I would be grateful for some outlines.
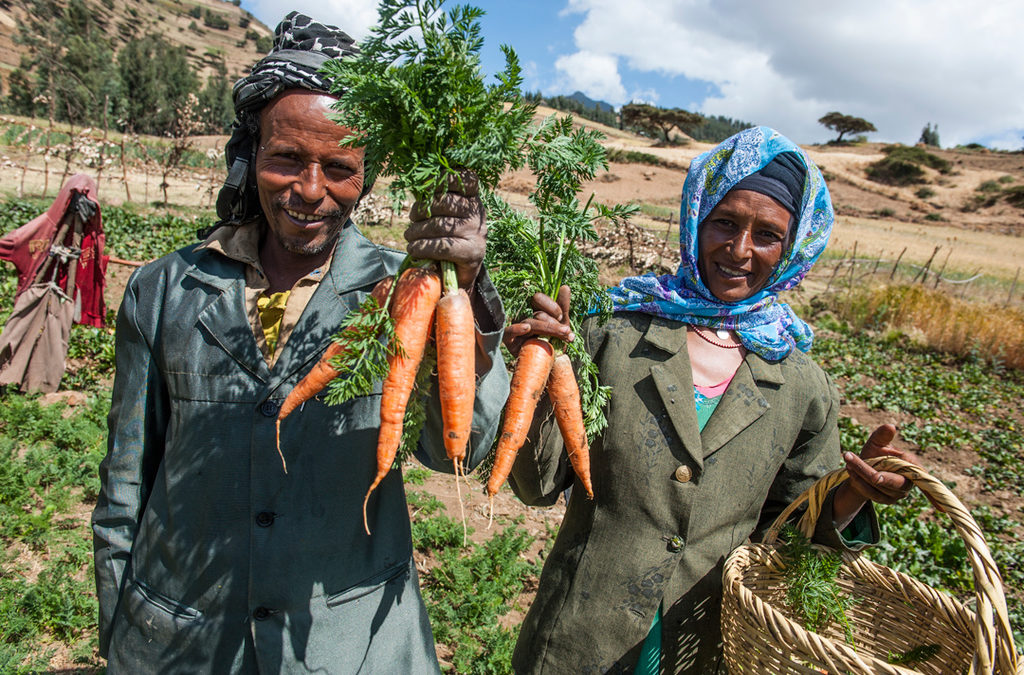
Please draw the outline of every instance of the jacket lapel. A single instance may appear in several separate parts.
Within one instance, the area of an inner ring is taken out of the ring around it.
[[[698,429],[698,424],[694,402],[692,374],[686,344],[686,329],[678,323],[654,316],[644,336],[645,341],[656,348],[673,355],[668,361],[650,366],[650,370],[653,381],[671,422],[685,449],[699,468],[703,468],[703,445]]]
[[[701,436],[703,443],[703,456],[706,458],[722,447],[765,413],[770,407],[758,387],[758,382],[778,385],[785,383],[779,363],[767,362],[755,354],[748,353],[707,424]]]
[[[240,264],[217,255],[207,255],[184,273],[206,285],[218,290],[209,303],[199,314],[198,321],[218,345],[246,370],[262,381],[266,381],[270,374],[262,354],[256,343],[245,307],[245,285],[244,272]]]
[[[379,249],[362,235],[353,225],[349,224],[343,230],[333,256],[328,277],[324,279],[314,293],[284,347],[273,370],[271,388],[276,388],[300,371],[303,375],[323,353],[344,317],[359,305],[363,298],[358,291],[369,292],[374,284],[390,274]]]

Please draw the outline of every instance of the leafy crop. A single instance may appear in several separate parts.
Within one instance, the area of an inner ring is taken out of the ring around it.
[[[42,645],[55,640],[71,645],[81,659],[90,660],[93,653],[96,605],[92,584],[92,552],[87,523],[68,515],[80,502],[95,500],[99,488],[98,465],[104,454],[105,418],[109,404],[105,397],[92,397],[86,405],[77,407],[72,415],[62,403],[42,408],[34,398],[7,393],[0,408],[0,536],[7,551],[27,547],[38,566],[35,571],[23,560],[0,553],[0,672],[37,672],[44,669],[50,653]]]
[[[786,542],[778,549],[785,563],[784,576],[786,587],[786,603],[809,631],[820,632],[833,622],[843,627],[847,642],[853,642],[853,629],[845,613],[855,604],[855,599],[842,589],[836,580],[843,562],[838,554],[815,549],[804,535],[792,525],[785,525],[781,536]]]
[[[822,366],[833,376],[845,402],[865,404],[868,408],[913,415],[914,419],[900,427],[900,437],[919,446],[927,466],[929,455],[957,449],[976,452],[977,466],[967,471],[978,478],[986,490],[1007,490],[1018,495],[1024,483],[1024,375],[971,355],[965,358],[937,353],[899,336],[887,341],[866,333],[852,334],[840,325],[831,326],[840,330],[816,340],[813,354]],[[934,510],[920,492],[916,491],[896,505],[875,507],[884,533],[881,543],[864,551],[868,557],[966,601],[973,596],[973,580],[962,538],[950,535],[948,519]],[[975,507],[972,512],[986,536],[986,541],[1001,572],[1018,649],[1024,648],[1024,545],[1019,536],[1023,513]],[[859,452],[869,431],[846,416],[839,421],[842,450]]]
[[[621,225],[640,208],[635,205],[616,205],[612,207],[594,203],[593,195],[582,205],[577,196],[584,181],[593,178],[599,168],[607,168],[607,154],[598,141],[604,137],[595,130],[573,129],[571,117],[547,119],[536,131],[528,144],[527,162],[537,182],[528,197],[536,210],[536,218],[514,209],[495,195],[488,195],[487,206],[491,221],[486,264],[511,317],[523,317],[533,312],[528,301],[538,291],[554,299],[563,283],[571,288],[573,300],[569,318],[573,329],[579,334],[582,320],[590,313],[605,314],[610,311],[611,301],[599,281],[596,263],[579,249],[577,243],[597,240],[594,220],[603,219],[614,225]],[[576,362],[586,429],[590,437],[606,426],[603,408],[610,394],[609,388],[598,385],[597,370],[581,340],[557,345]]]
[[[459,6],[446,13],[440,10],[444,0],[383,0],[379,7],[380,21],[362,44],[360,57],[330,61],[324,70],[333,80],[333,92],[343,95],[334,118],[341,125],[358,131],[343,143],[366,148],[369,181],[379,175],[395,177],[390,187],[397,195],[409,191],[419,201],[427,201],[447,183],[448,176],[466,169],[474,171],[483,186],[491,190],[505,171],[522,165],[522,145],[535,108],[520,97],[521,75],[517,57],[511,47],[501,46],[507,63],[496,85],[486,86],[481,73],[479,53],[483,43],[479,21],[484,11],[471,6]]]

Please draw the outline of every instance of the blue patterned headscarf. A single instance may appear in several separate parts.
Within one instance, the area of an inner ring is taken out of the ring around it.
[[[812,347],[813,331],[788,305],[777,300],[778,293],[796,287],[827,246],[834,219],[832,203],[821,172],[797,145],[770,127],[756,127],[742,131],[692,161],[684,185],[680,221],[681,262],[676,275],[628,277],[610,291],[613,301],[613,311],[638,311],[697,325],[734,330],[745,347],[771,361],[783,360],[795,347],[806,352]],[[796,229],[788,249],[761,291],[742,301],[732,303],[720,301],[708,290],[698,273],[697,247],[699,226],[716,205],[739,181],[761,169],[782,152],[795,152],[807,167],[800,210],[796,215]]]

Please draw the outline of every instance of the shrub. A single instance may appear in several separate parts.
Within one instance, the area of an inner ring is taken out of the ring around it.
[[[258,52],[263,53],[268,53],[271,49],[273,45],[273,40],[271,36],[260,36],[256,41],[255,45]]]
[[[1024,208],[1024,186],[1015,186],[1007,189],[1004,193],[1005,200],[1010,204],[1018,208]]]
[[[915,192],[916,196],[921,199],[928,199],[932,197],[936,194],[934,190],[928,187],[922,187]]]
[[[1015,182],[1015,177],[1011,175],[1002,175],[998,180],[998,182],[1003,184]]]
[[[949,173],[952,167],[950,162],[942,158],[919,147],[911,147],[899,145],[891,145],[882,149],[889,158],[901,160],[928,167],[936,170],[944,174]]]
[[[985,193],[991,193],[1000,192],[1002,188],[997,181],[993,180],[986,180],[977,187],[977,191]]]
[[[208,27],[221,30],[227,30],[230,28],[230,24],[224,16],[220,14],[207,9],[204,15],[204,24]]]
[[[925,182],[925,174],[922,168],[913,162],[895,158],[890,156],[869,165],[866,171],[868,178],[876,182],[896,186],[903,186],[921,183]]]
[[[195,5],[189,10],[188,14],[192,17],[197,19],[202,17],[202,9],[199,5]]]
[[[895,215],[895,210],[891,208],[886,207],[884,208],[878,209],[873,212],[875,216],[876,215],[880,217],[891,217]]]
[[[941,213],[935,212],[931,212],[924,216],[925,220],[932,221],[944,221],[945,219]]]
[[[251,20],[248,16],[242,15],[244,16],[239,17],[238,24],[239,27],[244,29],[248,27],[251,21]]]

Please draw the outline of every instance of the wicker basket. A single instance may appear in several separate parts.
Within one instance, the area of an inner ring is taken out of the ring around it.
[[[776,519],[762,544],[750,544],[736,549],[726,561],[723,576],[722,629],[726,662],[730,673],[781,674],[835,673],[905,675],[917,673],[962,675],[1024,675],[1024,664],[1015,653],[1001,578],[979,528],[967,509],[942,483],[917,466],[888,456],[869,461],[877,469],[898,473],[913,481],[941,512],[948,514],[966,545],[974,575],[977,613],[973,612],[953,598],[907,576],[852,553],[844,553],[838,584],[859,601],[846,613],[852,627],[855,647],[846,642],[842,627],[830,626],[821,633],[810,632],[788,615],[785,598],[784,565],[774,546],[780,527],[799,506],[809,504],[797,527],[810,538],[827,492],[847,478],[845,468],[823,477]],[[931,643],[941,646],[936,656],[911,666],[899,666],[888,663],[889,653],[900,654]]]

